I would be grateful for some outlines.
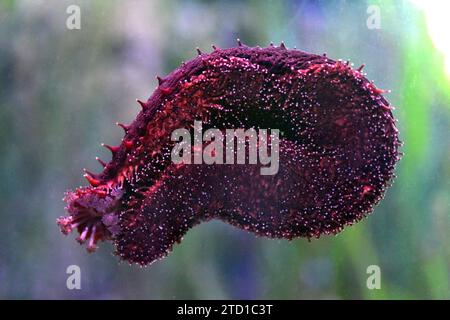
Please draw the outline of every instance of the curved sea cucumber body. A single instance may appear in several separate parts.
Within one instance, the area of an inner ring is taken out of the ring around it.
[[[131,126],[124,126],[125,136],[119,147],[109,147],[114,155],[101,174],[86,174],[91,186],[69,192],[66,198],[69,215],[58,220],[64,234],[76,229],[80,232],[79,242],[88,242],[88,249],[93,250],[97,241],[111,239],[116,245],[118,255],[130,262],[145,265],[165,256],[192,226],[210,219],[220,219],[238,227],[263,236],[291,239],[295,237],[318,237],[322,234],[333,234],[366,216],[381,199],[393,177],[394,167],[399,158],[399,139],[391,107],[374,85],[364,77],[360,69],[354,70],[348,64],[296,50],[289,50],[284,47],[253,48],[242,46],[228,49],[215,49],[211,54],[202,54],[175,70],[164,79],[159,78],[159,86],[146,102],[141,102],[143,108]],[[279,129],[281,133],[279,145],[279,171],[274,175],[260,175],[260,165],[242,164],[174,164],[171,160],[171,151],[175,143],[170,134],[178,128],[192,129],[195,120],[202,121],[203,127],[223,130],[231,128]]]

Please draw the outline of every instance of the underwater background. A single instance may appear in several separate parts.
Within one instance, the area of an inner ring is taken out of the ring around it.
[[[86,298],[101,299],[315,299],[450,299],[450,36],[449,1],[192,1],[154,1],[0,0],[0,299]],[[350,60],[357,67],[364,62],[366,75],[380,88],[393,90],[385,96],[394,105],[404,155],[396,170],[397,178],[372,215],[335,236],[324,236],[319,239],[276,240],[258,237],[218,221],[204,223],[190,231],[168,257],[145,268],[130,266],[112,255],[113,245],[103,242],[95,254],[89,254],[70,237],[63,237],[54,221],[64,213],[63,195],[67,189],[86,184],[82,169],[101,170],[94,156],[109,160],[110,154],[99,143],[118,144],[123,134],[114,122],[130,123],[140,110],[135,98],[146,100],[157,86],[156,75],[164,75],[196,55],[195,47],[210,52],[212,43],[222,48],[236,46],[236,37],[249,46],[285,43],[287,47],[319,54],[326,52],[332,59]],[[66,268],[75,264],[81,269],[81,290],[68,290]],[[381,288],[372,290],[367,287],[367,267],[377,265],[381,272]],[[80,7],[80,29],[67,28],[68,8],[71,4]]]

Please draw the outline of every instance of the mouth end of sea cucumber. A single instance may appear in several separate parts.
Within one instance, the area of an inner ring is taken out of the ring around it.
[[[67,192],[63,200],[67,203],[66,210],[68,215],[59,217],[56,222],[63,234],[67,235],[71,233],[75,230],[79,234],[76,240],[82,245],[86,245],[86,249],[89,253],[96,251],[98,242],[110,240],[120,231],[118,213],[120,210],[120,200],[123,192],[113,191],[106,191],[102,188],[90,187],[81,187],[73,191]]]

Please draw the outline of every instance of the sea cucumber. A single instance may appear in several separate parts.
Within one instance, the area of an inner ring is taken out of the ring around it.
[[[138,101],[143,108],[130,125],[118,124],[126,131],[120,146],[110,147],[112,158],[108,163],[99,160],[105,169],[97,175],[87,171],[85,176],[91,185],[66,192],[67,214],[56,221],[65,235],[76,229],[79,233],[78,242],[87,244],[88,251],[94,251],[98,241],[111,240],[116,246],[116,254],[131,263],[146,265],[167,255],[189,229],[203,221],[218,219],[262,236],[290,239],[297,237],[315,238],[323,234],[334,234],[371,213],[393,180],[395,165],[400,157],[398,132],[391,106],[372,82],[366,79],[360,68],[354,69],[347,63],[330,59],[326,56],[288,49],[283,45],[263,48],[246,46],[239,42],[237,47],[226,49],[215,48],[210,54],[199,52],[197,57],[176,69],[164,78],[158,77],[159,85],[146,102]],[[174,142],[170,139],[172,131],[179,128],[192,128],[194,120],[200,120],[206,128],[271,128],[280,130],[279,171],[274,175],[260,175],[260,165],[241,164],[237,165],[195,165],[173,164],[170,155]]]

